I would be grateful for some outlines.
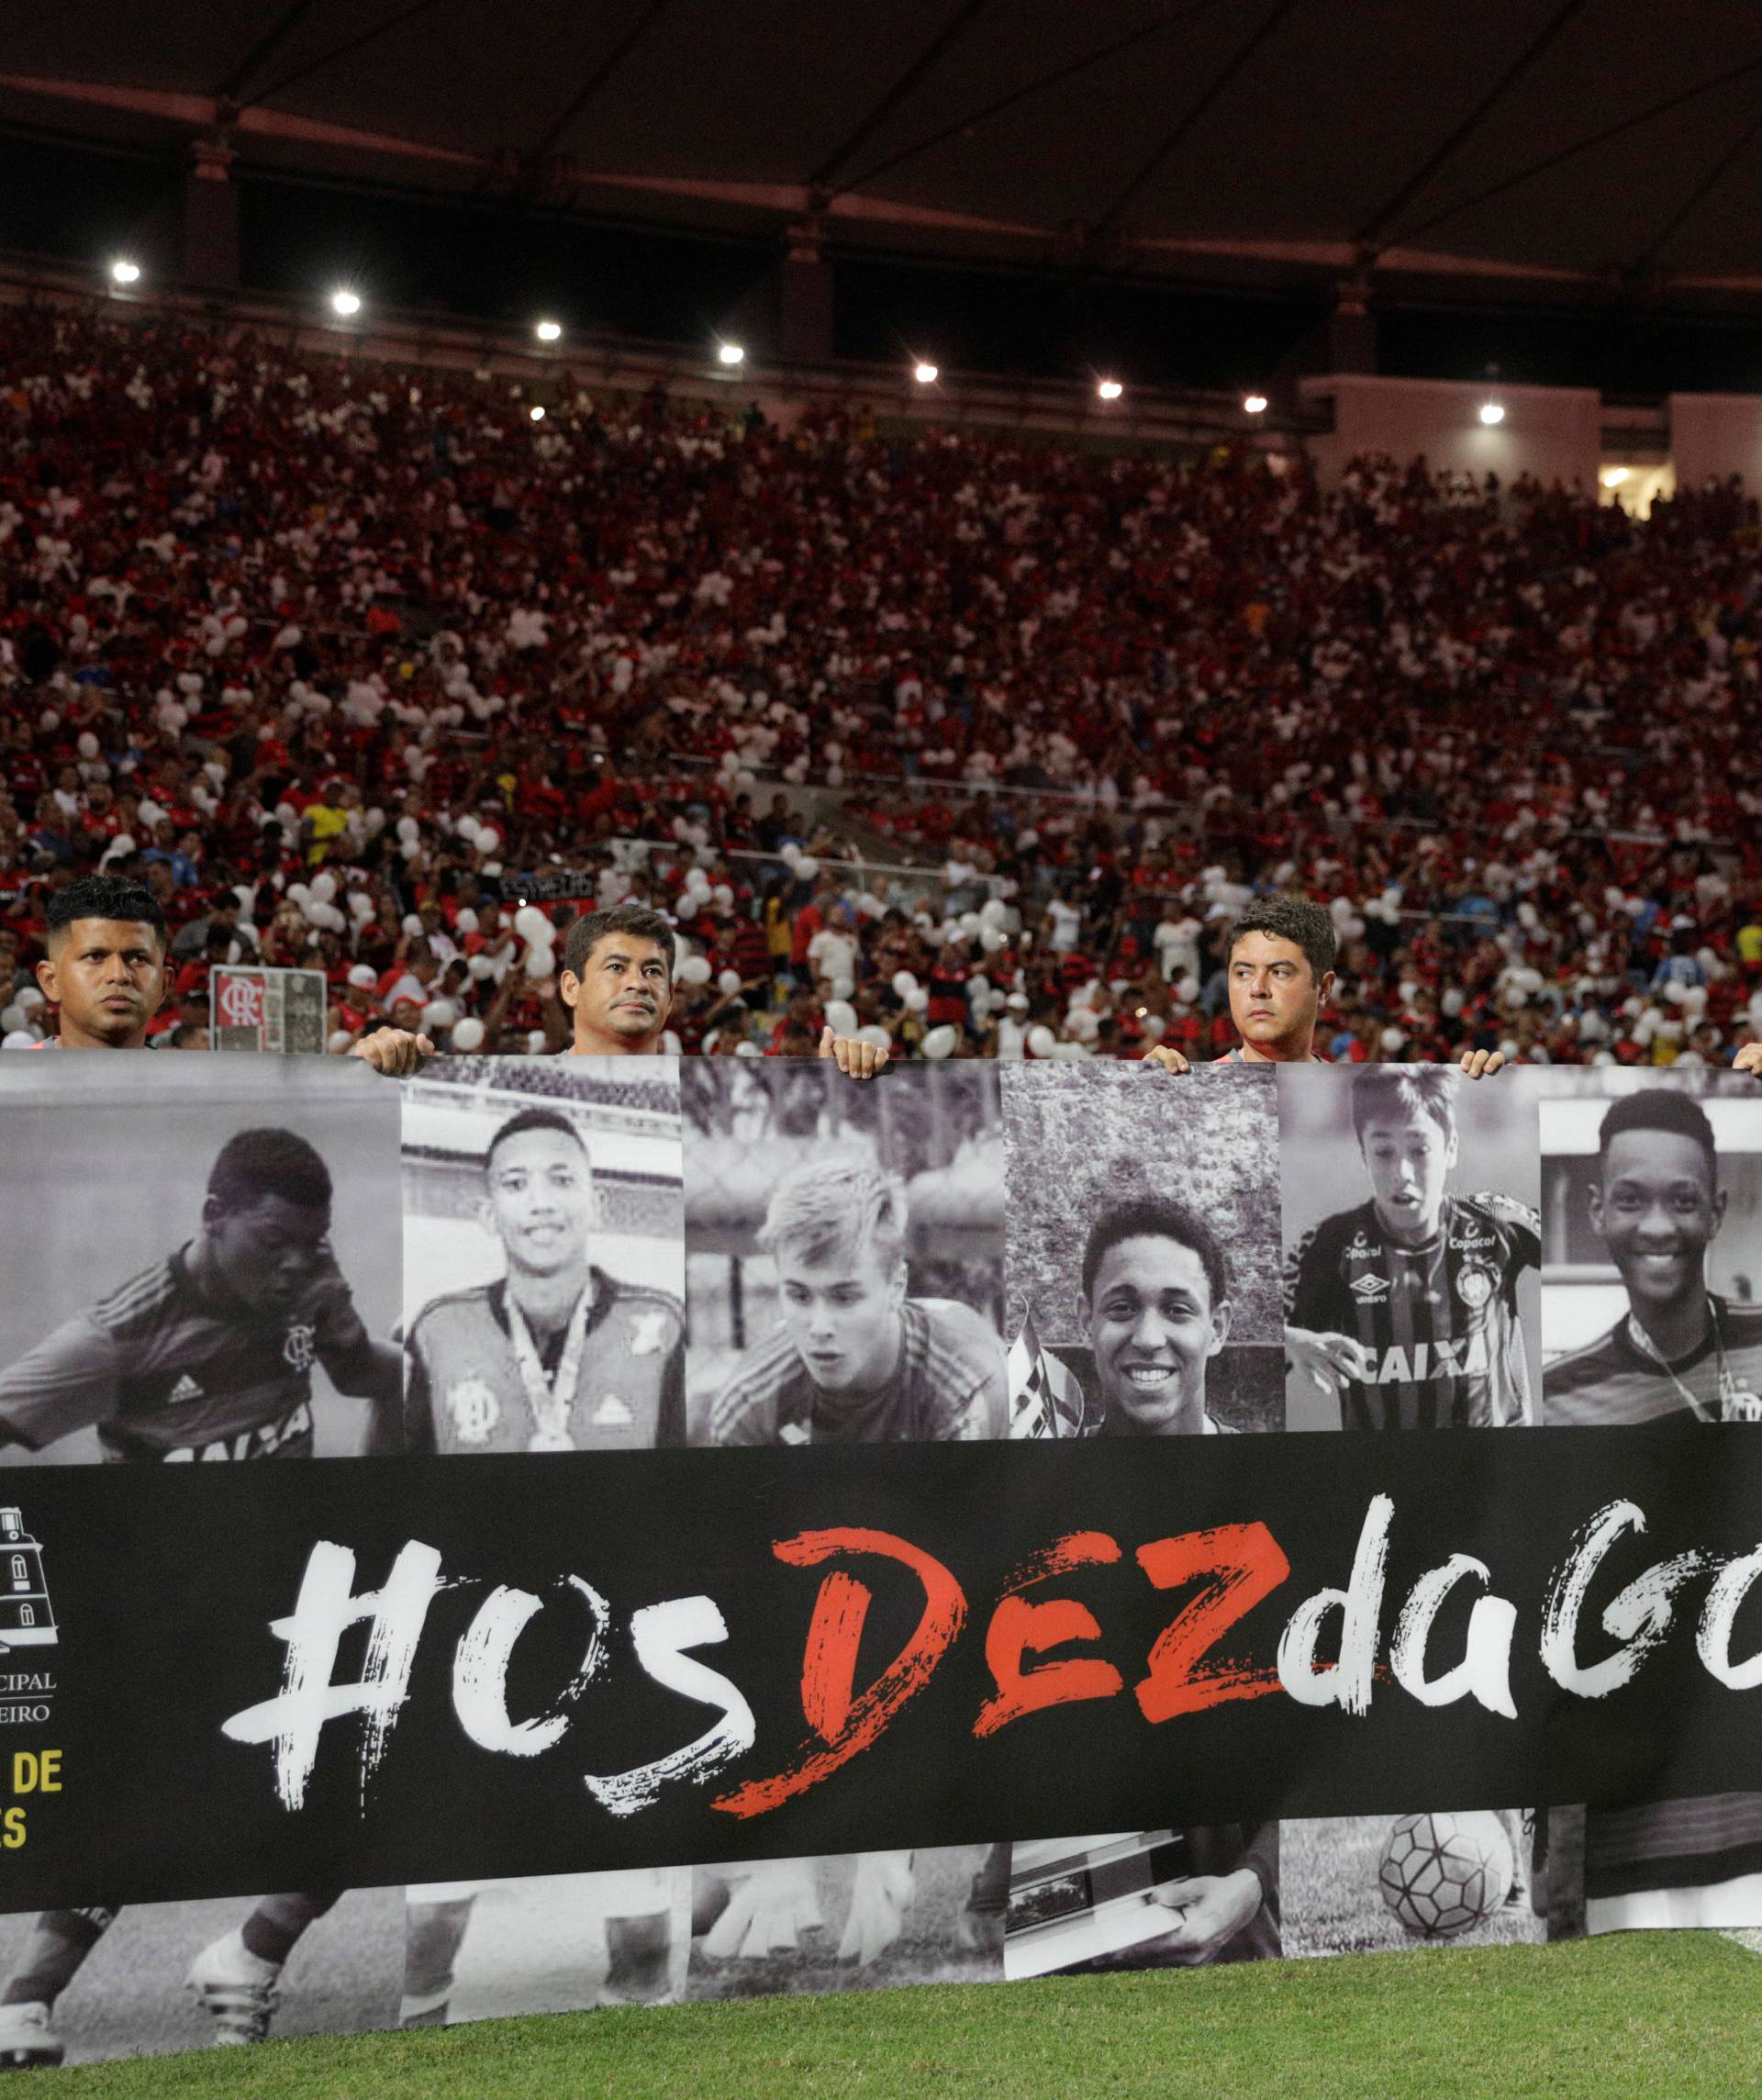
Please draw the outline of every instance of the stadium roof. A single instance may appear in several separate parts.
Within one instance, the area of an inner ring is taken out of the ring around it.
[[[1475,296],[1645,285],[1670,304],[1762,292],[1762,13],[1752,0],[239,0],[175,8],[63,0],[12,14],[0,77],[0,128],[160,148],[218,133],[242,163],[740,233],[815,227],[833,242],[1266,285],[1381,274],[1460,284]]]

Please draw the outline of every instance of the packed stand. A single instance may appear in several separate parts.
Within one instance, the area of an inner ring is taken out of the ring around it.
[[[1762,1027],[1758,517],[1733,489],[1684,497],[1641,522],[1580,494],[1479,485],[1366,461],[1324,496],[1303,465],[1221,452],[1197,463],[1021,446],[949,430],[892,437],[854,418],[812,418],[789,427],[560,382],[538,403],[507,380],[299,353],[258,334],[18,307],[0,315],[0,1013],[15,1047],[45,1033],[34,981],[46,886],[96,867],[151,882],[175,927],[176,977],[157,1039],[202,1047],[211,967],[227,960],[323,969],[335,1044],[386,1020],[470,1051],[561,1047],[555,932],[583,902],[641,899],[675,914],[683,943],[675,1034],[686,1050],[808,1053],[826,1020],[920,1055],[1132,1055],[1164,1036],[1203,1058],[1230,1041],[1217,934],[1255,888],[1297,887],[1331,903],[1344,945],[1322,1040],[1336,1057],[1432,1057],[1499,1045],[1533,1058],[1724,1062]]]

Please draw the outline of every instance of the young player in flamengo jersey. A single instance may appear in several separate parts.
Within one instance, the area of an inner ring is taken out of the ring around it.
[[[682,1445],[686,1439],[683,1312],[677,1301],[663,1291],[614,1279],[591,1262],[589,1239],[598,1213],[586,1145],[574,1123],[555,1108],[532,1108],[517,1112],[494,1135],[485,1159],[485,1217],[504,1248],[505,1278],[436,1300],[418,1315],[409,1337],[404,1448],[452,1452],[638,1448]]]
[[[1539,1218],[1528,1206],[1500,1193],[1451,1194],[1445,1185],[1459,1158],[1454,1072],[1437,1067],[1377,1067],[1357,1075],[1353,1084],[1352,1120],[1372,1194],[1367,1201],[1322,1221],[1295,1250],[1288,1272],[1286,1350],[1294,1366],[1342,1402],[1344,1426],[1358,1429],[1479,1427],[1522,1424],[1533,1415],[1515,1291],[1520,1272],[1540,1262]]]
[[[1006,1375],[1001,1346],[988,1324],[974,1309],[953,1300],[909,1298],[906,1293],[907,1197],[903,1182],[863,1158],[810,1162],[785,1176],[774,1191],[758,1243],[776,1263],[780,1315],[776,1333],[739,1367],[710,1409],[708,1442],[718,1445],[989,1439],[1006,1435]]]
[[[1672,1419],[1680,1423],[1762,1420],[1762,1312],[1732,1304],[1707,1289],[1705,1257],[1727,1211],[1712,1126],[1700,1101],[1667,1084],[1651,1085],[1615,1100],[1603,1116],[1589,1214],[1627,1290],[1628,1310],[1601,1341],[1548,1365],[1543,1377],[1545,1422],[1589,1426]],[[1583,1874],[1588,1928],[1592,1932],[1664,1927],[1736,1928],[1762,1927],[1762,1793],[1734,1793],[1586,1811]]]
[[[367,1335],[329,1246],[331,1181],[323,1159],[303,1137],[282,1128],[240,1132],[223,1146],[211,1169],[200,1231],[192,1242],[72,1320],[0,1376],[0,1439],[39,1448],[93,1424],[112,1462],[307,1458],[312,1452],[311,1367],[320,1363],[340,1391],[371,1400],[380,1447],[393,1446],[401,1372],[397,1349]],[[256,2040],[266,2031],[281,1967],[296,1938],[342,1892],[266,1897],[242,1926],[197,1955],[189,1979],[224,2040]],[[65,2048],[52,2026],[53,2005],[117,1914],[110,1905],[45,1912],[0,1999],[0,2069],[61,2062]]]

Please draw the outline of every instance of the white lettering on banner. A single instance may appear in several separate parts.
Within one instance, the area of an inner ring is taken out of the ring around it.
[[[1762,1651],[1742,1664],[1732,1664],[1730,1648],[1736,1614],[1762,1569],[1762,1547],[1751,1553],[1727,1564],[1717,1576],[1707,1600],[1697,1635],[1697,1650],[1705,1667],[1719,1682],[1734,1691],[1748,1691],[1762,1686]]]
[[[1302,1704],[1316,1706],[1337,1704],[1349,1714],[1366,1714],[1372,1694],[1393,1503],[1388,1495],[1377,1495],[1367,1507],[1347,1589],[1322,1589],[1296,1610],[1279,1640],[1277,1659],[1279,1681],[1285,1691]],[[1318,1665],[1316,1651],[1324,1617],[1336,1609],[1342,1614],[1342,1631],[1337,1665]]]
[[[591,1793],[614,1815],[628,1815],[652,1804],[664,1784],[675,1780],[705,1780],[754,1744],[757,1726],[750,1704],[729,1679],[690,1658],[688,1650],[728,1639],[728,1627],[713,1600],[700,1595],[639,1609],[631,1617],[632,1640],[643,1669],[653,1681],[697,1703],[719,1708],[720,1717],[704,1735],[667,1756],[619,1775],[585,1778]]]
[[[582,1663],[549,1713],[517,1723],[511,1720],[507,1706],[506,1678],[514,1646],[529,1621],[543,1608],[541,1600],[528,1592],[498,1585],[481,1606],[455,1651],[452,1703],[467,1736],[484,1748],[528,1758],[555,1747],[568,1727],[566,1709],[606,1667],[606,1638],[610,1624],[610,1607],[588,1583],[573,1575],[565,1580],[586,1600],[594,1621]]]
[[[1616,1501],[1597,1513],[1580,1533],[1576,1550],[1555,1577],[1545,1610],[1541,1651],[1543,1662],[1557,1685],[1588,1699],[1604,1697],[1629,1682],[1647,1656],[1671,1629],[1676,1589],[1709,1565],[1706,1556],[1694,1549],[1650,1568],[1625,1587],[1604,1610],[1601,1622],[1606,1636],[1624,1645],[1595,1665],[1582,1666],[1578,1659],[1578,1623],[1589,1588],[1611,1546],[1626,1531],[1645,1532],[1645,1514],[1632,1502]]]
[[[1517,1618],[1516,1607],[1503,1597],[1479,1597],[1472,1607],[1462,1661],[1438,1678],[1428,1680],[1425,1673],[1426,1647],[1438,1612],[1459,1581],[1471,1574],[1486,1585],[1491,1579],[1487,1565],[1472,1556],[1456,1553],[1442,1567],[1429,1571],[1416,1582],[1400,1614],[1390,1647],[1390,1668],[1396,1681],[1422,1705],[1440,1708],[1469,1695],[1489,1710],[1511,1719],[1518,1717],[1510,1682],[1511,1645]]]

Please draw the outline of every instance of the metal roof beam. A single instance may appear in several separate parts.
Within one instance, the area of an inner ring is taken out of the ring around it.
[[[275,21],[213,92],[213,100],[223,105],[236,104],[263,63],[304,21],[317,4],[317,0],[291,0]]]
[[[882,122],[913,92],[987,6],[990,0],[965,0],[921,54],[902,73],[857,126],[806,179],[810,192],[823,192]]]

